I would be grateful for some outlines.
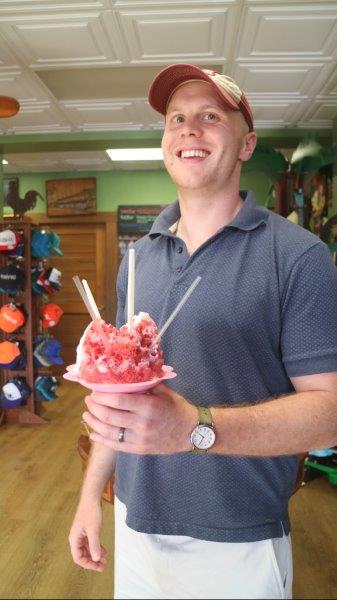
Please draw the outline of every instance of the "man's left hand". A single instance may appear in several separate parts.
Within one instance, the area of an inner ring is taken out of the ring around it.
[[[92,430],[90,436],[91,440],[110,447],[117,451],[128,452],[138,454],[169,454],[191,450],[190,434],[197,422],[197,414],[196,407],[191,404],[183,397],[164,384],[159,384],[150,393],[142,394],[111,394],[94,392],[85,398],[88,409],[83,415],[84,420]],[[118,441],[120,428],[125,428],[123,441]]]

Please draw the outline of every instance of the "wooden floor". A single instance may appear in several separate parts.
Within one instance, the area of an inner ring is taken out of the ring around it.
[[[78,436],[84,432],[80,424],[85,390],[79,386],[65,382],[59,389],[60,400],[43,404],[46,408],[45,416],[50,420],[49,425],[35,426],[17,426],[9,425],[0,427],[0,448],[2,481],[0,491],[0,598],[19,599],[112,599],[113,581],[112,546],[113,528],[113,506],[104,502],[103,544],[109,552],[110,560],[104,573],[100,574],[83,570],[72,562],[69,550],[67,537],[76,506],[82,477],[81,464],[76,448]]]
[[[80,424],[83,402],[84,390],[75,384],[63,383],[59,391],[60,400],[44,404],[49,425],[28,427],[9,425],[0,427],[1,484],[0,489],[0,599],[103,599],[112,598],[113,580],[112,542],[113,534],[113,506],[104,502],[104,519],[102,540],[109,553],[110,561],[104,574],[87,572],[72,563],[67,540],[68,532],[76,506],[81,477],[81,463],[76,450],[77,439],[82,432]],[[294,599],[337,599],[337,486],[332,486],[324,477],[310,482],[299,490],[291,501],[290,507],[293,529],[292,535],[294,554]]]
[[[295,599],[337,599],[337,486],[330,484],[327,478],[323,477],[309,482],[299,489],[290,502],[290,516],[292,524],[292,539],[294,566],[294,580],[293,593]]]

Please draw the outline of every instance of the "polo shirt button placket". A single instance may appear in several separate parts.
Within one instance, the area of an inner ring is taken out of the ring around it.
[[[180,275],[183,270],[183,265],[181,265],[181,260],[180,260],[176,262],[180,263],[180,265],[175,267],[175,271],[176,275]],[[184,249],[183,245],[180,244],[176,246],[175,251],[177,254],[182,255],[184,251]]]

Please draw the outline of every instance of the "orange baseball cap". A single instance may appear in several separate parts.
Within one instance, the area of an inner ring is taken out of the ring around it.
[[[40,312],[42,319],[42,327],[47,328],[57,325],[61,317],[64,312],[62,308],[58,305],[54,303],[47,303],[41,307]]]
[[[5,341],[0,343],[0,363],[3,364],[10,364],[16,358],[21,354],[20,350],[17,344],[14,343],[9,341]]]
[[[25,320],[25,314],[14,304],[11,303],[3,305],[0,309],[0,328],[4,331],[10,333],[15,331],[24,324]]]

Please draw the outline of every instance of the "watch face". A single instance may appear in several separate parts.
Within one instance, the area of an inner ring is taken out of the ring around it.
[[[192,431],[191,438],[191,442],[196,448],[206,450],[213,446],[215,439],[215,433],[213,428],[207,425],[199,425]]]

